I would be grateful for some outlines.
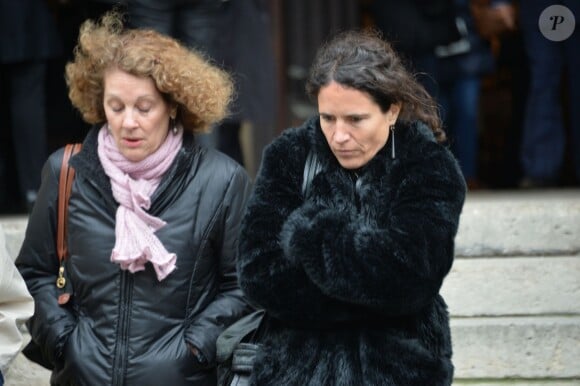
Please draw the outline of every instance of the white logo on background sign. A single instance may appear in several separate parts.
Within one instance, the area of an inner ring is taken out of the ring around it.
[[[575,28],[575,17],[568,7],[558,5],[553,5],[546,8],[541,14],[538,20],[540,32],[549,40],[557,42],[562,41],[571,36]]]

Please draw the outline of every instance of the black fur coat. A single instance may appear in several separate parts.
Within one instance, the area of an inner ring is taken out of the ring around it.
[[[268,311],[270,317],[262,351],[259,355],[252,378],[254,385],[398,385],[403,386],[450,385],[453,377],[452,352],[447,307],[439,292],[442,282],[452,265],[454,254],[454,241],[465,196],[465,183],[455,160],[447,149],[436,142],[430,129],[418,122],[410,125],[399,123],[396,129],[396,159],[391,158],[392,138],[367,165],[353,172],[341,168],[328,146],[316,118],[305,123],[303,127],[287,130],[266,149],[242,227],[238,268],[242,288],[250,300]],[[305,160],[309,149],[315,149],[324,170],[313,178],[308,196],[303,198],[301,187]]]

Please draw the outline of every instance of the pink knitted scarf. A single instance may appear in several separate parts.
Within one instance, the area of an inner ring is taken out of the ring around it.
[[[98,138],[98,155],[105,172],[110,178],[113,196],[119,204],[116,214],[115,236],[116,240],[111,256],[111,261],[120,264],[122,269],[126,269],[133,273],[144,269],[145,264],[150,261],[154,267],[158,280],[162,280],[175,269],[176,254],[168,252],[154,233],[167,224],[164,220],[146,213],[151,204],[150,197],[159,184],[162,177],[170,166],[181,147],[182,139],[182,132],[181,127],[177,134],[169,133],[163,144],[154,152],[141,161],[137,162],[132,162],[126,159],[119,151],[113,137],[109,133],[106,124],[100,130]]]

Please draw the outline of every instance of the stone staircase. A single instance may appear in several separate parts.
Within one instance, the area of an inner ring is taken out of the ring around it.
[[[445,280],[442,291],[450,309],[455,364],[456,368],[454,386],[565,386],[580,385],[580,190],[555,190],[530,192],[475,192],[469,194],[464,209],[456,242],[456,258],[451,273]],[[48,385],[49,373],[19,355],[7,374],[6,386],[33,386]],[[5,235],[7,249],[13,257],[18,252],[26,223],[26,218],[0,218],[0,244]]]
[[[528,385],[563,386],[580,385],[580,190],[559,190],[555,191],[504,193],[473,193],[469,195],[462,215],[456,246],[456,258],[451,273],[445,280],[442,291],[450,309],[456,380],[453,385],[489,386],[496,385]]]

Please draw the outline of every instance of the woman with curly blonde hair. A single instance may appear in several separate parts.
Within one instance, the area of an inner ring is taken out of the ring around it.
[[[68,208],[67,233],[68,258],[60,268],[55,244],[59,171],[63,155],[62,148],[50,156],[43,170],[41,190],[30,218],[24,243],[16,262],[36,303],[35,315],[28,323],[33,342],[41,348],[45,361],[53,369],[51,385],[160,385],[215,385],[215,340],[225,328],[249,309],[236,281],[235,262],[238,230],[250,189],[250,178],[239,164],[215,150],[207,149],[196,143],[195,134],[205,132],[226,115],[233,88],[230,77],[197,52],[188,49],[171,38],[149,30],[124,29],[121,14],[110,12],[97,21],[86,21],[82,26],[73,61],[65,67],[70,100],[86,121],[94,125],[83,142],[82,150],[70,159],[76,173]],[[58,289],[54,284],[60,269],[64,269],[65,289]],[[61,290],[70,295],[67,302],[58,301]]]

